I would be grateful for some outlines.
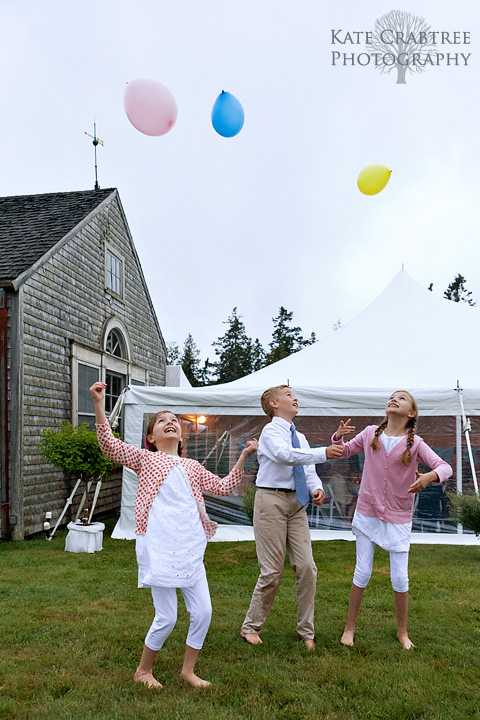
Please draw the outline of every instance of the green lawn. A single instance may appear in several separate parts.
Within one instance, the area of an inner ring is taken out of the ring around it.
[[[354,563],[355,544],[339,541],[313,543],[319,573],[316,609],[317,650],[310,655],[295,637],[296,608],[294,576],[288,567],[263,635],[264,645],[254,648],[239,637],[239,630],[258,574],[254,543],[212,543],[207,547],[206,562],[214,609],[211,628],[197,666],[198,673],[213,683],[210,689],[192,689],[179,678],[188,620],[181,601],[177,626],[157,658],[156,675],[165,687],[154,691],[131,681],[152,616],[150,591],[136,589],[136,566],[133,542],[110,540],[113,521],[107,521],[103,552],[92,555],[64,553],[64,532],[48,544],[44,539],[0,545],[0,718],[20,720],[150,720],[161,716],[168,720],[279,719],[357,720],[386,719],[462,720],[480,717],[480,547],[412,546],[410,561],[410,635],[417,647],[408,653],[398,645],[387,554],[377,549],[373,575],[358,622],[356,644],[353,650],[340,645]]]

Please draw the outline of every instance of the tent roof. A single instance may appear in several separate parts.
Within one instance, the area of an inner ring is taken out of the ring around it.
[[[306,415],[382,416],[388,394],[399,388],[410,390],[417,400],[422,415],[459,415],[459,400],[455,388],[460,380],[467,414],[480,416],[480,390],[476,360],[480,355],[479,309],[440,298],[419,285],[406,272],[401,271],[375,301],[353,320],[314,345],[250,375],[228,384],[198,388],[166,388],[136,387],[127,392],[125,404],[139,404],[141,412],[155,412],[154,408],[168,407],[174,412],[186,414],[200,414],[262,415],[260,393],[268,387],[285,383],[292,385],[299,400],[300,413]]]
[[[480,357],[480,310],[463,303],[455,303],[434,294],[421,286],[402,269],[377,299],[350,322],[313,345],[250,375],[230,383],[228,388],[267,387],[287,383],[293,386],[313,386],[396,389],[401,388],[455,388],[458,379],[462,387],[479,388],[479,379],[476,358]]]
[[[232,415],[264,415],[260,404],[261,388],[229,388],[225,386],[216,386],[189,388],[137,386],[130,387],[125,396],[125,406],[135,406],[137,419],[133,420],[129,412],[125,414],[127,425],[131,419],[141,433],[141,423],[139,419],[144,413],[154,413],[161,409],[168,409],[175,413],[183,414]],[[377,417],[383,415],[390,389],[378,388],[335,388],[295,386],[295,394],[299,401],[299,415],[308,416],[367,416]],[[422,416],[451,416],[460,414],[460,406],[457,392],[453,389],[431,389],[408,387],[417,401]],[[463,391],[466,415],[480,415],[480,391]]]

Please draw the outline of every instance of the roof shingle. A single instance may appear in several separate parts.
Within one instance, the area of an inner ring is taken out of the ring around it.
[[[12,281],[29,268],[111,194],[115,189],[94,190],[7,197],[0,198],[0,281]]]

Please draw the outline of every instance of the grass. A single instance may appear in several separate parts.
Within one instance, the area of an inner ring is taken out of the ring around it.
[[[351,649],[338,645],[343,627],[354,563],[354,542],[314,542],[314,553],[319,572],[316,606],[317,651],[309,655],[295,635],[296,604],[294,575],[288,567],[262,636],[265,644],[254,649],[239,637],[239,631],[258,573],[254,543],[213,543],[207,547],[206,563],[214,609],[212,625],[197,666],[198,673],[214,684],[204,691],[186,686],[179,677],[188,619],[180,600],[178,624],[157,659],[156,674],[165,689],[154,691],[131,681],[153,613],[149,590],[136,590],[136,566],[133,542],[110,540],[113,521],[107,521],[103,552],[92,555],[64,553],[64,533],[47,544],[43,539],[0,545],[0,719],[6,720],[151,720],[159,714],[169,720],[293,720],[309,718],[325,720],[453,720],[480,719],[480,547],[438,546],[412,546],[410,560],[411,600],[409,630],[417,649],[405,652],[397,642],[392,593],[389,581],[388,555],[377,549],[372,579],[365,596],[357,628],[356,646]]]

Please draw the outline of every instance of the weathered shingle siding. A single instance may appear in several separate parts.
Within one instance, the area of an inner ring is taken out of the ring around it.
[[[112,316],[119,318],[128,329],[135,365],[148,369],[150,385],[163,385],[165,381],[165,346],[155,321],[117,199],[113,197],[112,201],[79,232],[67,242],[23,284],[23,395],[24,415],[23,438],[23,510],[26,535],[42,529],[45,510],[52,510],[56,518],[63,507],[72,485],[44,459],[39,450],[40,432],[62,420],[71,420],[71,342],[100,352],[105,324]],[[125,260],[125,295],[122,303],[106,291],[104,278],[105,242],[117,250]],[[96,512],[120,508],[121,481],[118,477],[101,490]]]

